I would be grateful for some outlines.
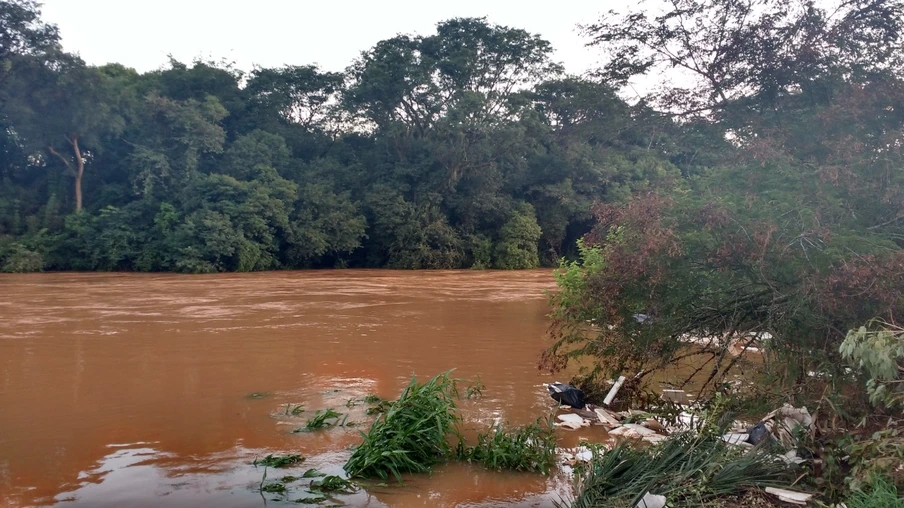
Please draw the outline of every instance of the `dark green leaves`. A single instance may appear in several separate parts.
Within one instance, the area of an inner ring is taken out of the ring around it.
[[[252,465],[259,466],[257,465],[278,468],[293,466],[299,464],[305,460],[305,458],[298,454],[291,454],[282,456],[270,454],[261,459],[255,459]]]
[[[456,432],[456,425],[459,419],[456,408],[457,391],[448,373],[436,376],[422,385],[413,379],[400,396],[386,411],[378,416],[364,437],[364,442],[357,447],[344,467],[350,477],[377,477],[385,480],[391,475],[401,482],[401,473],[428,473],[432,466],[448,458],[452,450],[447,439]]]

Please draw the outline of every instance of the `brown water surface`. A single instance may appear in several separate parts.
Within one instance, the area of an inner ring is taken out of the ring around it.
[[[291,433],[318,409],[333,407],[350,415],[348,420],[366,422],[366,403],[354,401],[370,393],[392,399],[415,373],[422,379],[453,368],[458,378],[480,377],[486,387],[482,399],[461,402],[467,427],[484,428],[497,419],[522,425],[548,413],[552,405],[536,367],[537,354],[547,345],[544,290],[554,286],[550,271],[504,272],[408,272],[347,270],[199,276],[115,274],[0,275],[0,504],[13,507],[55,505],[76,507],[133,506],[296,506],[286,501],[305,496],[299,487],[280,502],[256,492],[263,471],[251,465],[252,459],[271,453],[301,453],[308,458],[301,468],[267,473],[272,478],[314,467],[337,474],[360,437],[356,428],[336,428],[313,433]],[[352,506],[548,506],[568,489],[563,472],[549,476],[488,472],[479,467],[451,464],[438,468],[432,476],[409,477],[404,486],[372,486],[340,500]],[[294,417],[284,415],[286,404],[303,404],[306,412]]]

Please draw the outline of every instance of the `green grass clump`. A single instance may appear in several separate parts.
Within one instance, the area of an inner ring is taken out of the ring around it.
[[[355,491],[357,488],[353,482],[335,475],[330,475],[318,480],[312,481],[309,488],[313,491],[350,493]]]
[[[659,444],[645,449],[639,449],[629,444],[622,443],[610,451],[596,455],[577,482],[577,495],[570,508],[620,508],[636,505],[646,492],[666,496],[670,507],[699,507],[719,498],[741,494],[749,489],[759,489],[771,486],[780,487],[789,485],[795,472],[763,450],[749,450],[725,444],[718,436],[678,434]]]
[[[327,475],[325,474],[316,469],[312,468],[307,470],[303,473],[302,478],[314,478],[323,477]]]
[[[304,411],[303,405],[299,404],[293,406],[287,403],[286,408],[284,415],[289,416],[289,415],[294,416],[298,415]]]
[[[252,464],[256,466],[260,465],[268,467],[279,468],[296,465],[304,461],[304,457],[298,454],[291,454],[283,456],[275,456],[270,454],[262,459],[255,459]]]
[[[397,401],[390,405],[373,423],[364,437],[363,443],[356,448],[344,468],[350,477],[378,477],[385,480],[391,474],[401,483],[401,473],[428,473],[432,466],[449,458],[452,451],[447,438],[456,432],[456,425],[459,420],[455,400],[459,395],[449,373],[443,373],[421,385],[414,378],[403,391]]]
[[[481,381],[480,376],[478,376],[475,382],[467,387],[466,392],[466,399],[474,399],[482,397],[485,386]]]
[[[556,439],[551,422],[539,420],[536,423],[512,429],[505,429],[500,426],[485,433],[478,434],[477,445],[467,448],[460,443],[458,453],[459,459],[480,464],[490,469],[548,473],[555,464]]]
[[[372,404],[377,404],[383,401],[383,399],[377,395],[375,394],[369,394],[363,399],[365,403]]]
[[[283,493],[287,491],[287,487],[283,483],[275,482],[261,486],[260,491],[266,493]]]
[[[846,508],[904,508],[904,492],[899,492],[895,484],[884,477],[880,476],[873,476],[862,489],[854,490],[848,497],[845,502]]]
[[[338,412],[331,408],[324,410],[325,411],[318,410],[312,418],[308,419],[304,427],[302,428],[296,429],[292,432],[308,432],[336,425],[343,414]]]
[[[297,499],[292,502],[302,504],[320,504],[328,499],[324,496],[312,496],[314,497],[309,496],[304,498]]]

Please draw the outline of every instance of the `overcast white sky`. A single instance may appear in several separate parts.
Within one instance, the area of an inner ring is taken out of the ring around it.
[[[43,18],[60,26],[65,50],[79,53],[90,64],[118,62],[143,72],[159,68],[167,62],[167,53],[188,63],[196,58],[234,61],[240,69],[249,70],[256,64],[267,67],[295,64],[319,63],[325,70],[342,71],[361,52],[379,41],[401,33],[430,34],[438,21],[454,17],[487,17],[490,22],[521,28],[541,35],[556,48],[555,59],[563,63],[569,73],[580,74],[594,66],[598,59],[597,51],[583,47],[585,40],[577,33],[576,24],[594,21],[599,13],[625,4],[628,0],[554,2],[494,0],[369,0],[328,1],[290,0],[153,0],[43,0]]]

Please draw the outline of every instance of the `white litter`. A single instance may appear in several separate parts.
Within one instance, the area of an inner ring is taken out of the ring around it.
[[[617,393],[620,389],[626,380],[626,376],[620,376],[608,393],[604,399],[603,404],[609,406],[614,399]]]
[[[609,412],[602,408],[597,408],[593,410],[599,418],[601,423],[608,426],[613,427],[617,427],[621,425],[619,421],[610,414]]]
[[[779,488],[767,487],[764,492],[777,496],[779,500],[801,506],[806,506],[807,502],[811,500],[813,496],[812,494],[803,493]]]
[[[666,506],[667,500],[666,496],[652,494],[647,492],[640,501],[636,504],[635,508],[663,508]]]
[[[749,434],[745,433],[729,433],[722,436],[722,440],[730,444],[736,444],[746,443],[749,438]]]

